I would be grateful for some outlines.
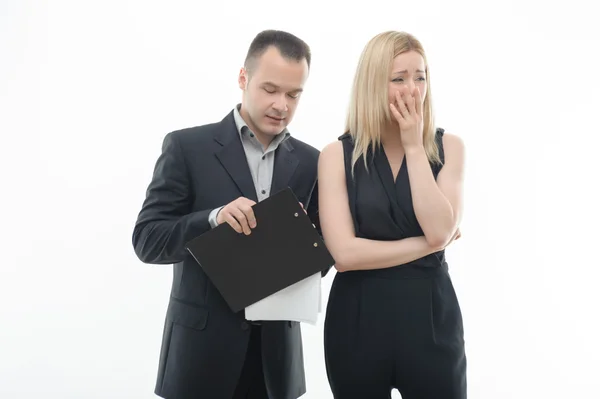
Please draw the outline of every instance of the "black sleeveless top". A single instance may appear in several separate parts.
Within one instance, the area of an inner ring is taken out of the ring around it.
[[[375,240],[397,240],[424,235],[414,211],[407,165],[404,157],[395,182],[391,168],[382,145],[373,150],[370,147],[367,153],[367,170],[363,157],[359,158],[354,167],[354,176],[352,176],[351,164],[352,154],[354,146],[352,137],[347,133],[339,137],[343,144],[347,187],[351,212],[357,237]],[[435,253],[409,263],[410,265],[432,267],[447,266],[445,261],[444,250]],[[444,153],[442,139],[445,129],[437,128],[436,133],[436,140],[438,145],[440,158],[443,165],[444,159]],[[442,166],[438,164],[430,163],[433,174],[436,179]]]

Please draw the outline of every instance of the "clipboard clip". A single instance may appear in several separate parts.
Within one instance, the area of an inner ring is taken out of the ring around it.
[[[296,217],[296,219],[299,215],[299,214],[297,211],[295,214],[294,212],[294,217]],[[314,247],[318,247],[318,243],[316,241],[313,245]],[[317,228],[316,227],[313,223],[313,228]]]

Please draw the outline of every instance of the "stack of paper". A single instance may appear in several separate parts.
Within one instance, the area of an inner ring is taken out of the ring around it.
[[[321,273],[317,273],[301,281],[279,291],[245,308],[245,315],[247,320],[256,321],[268,321],[279,320],[296,321],[316,325],[318,320],[318,315],[321,311]]]

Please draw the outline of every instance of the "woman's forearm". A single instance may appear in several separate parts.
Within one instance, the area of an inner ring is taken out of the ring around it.
[[[433,246],[442,246],[450,240],[456,230],[456,220],[453,209],[450,202],[444,195],[439,188],[431,171],[431,167],[423,146],[411,148],[405,150],[409,178],[410,182],[413,206],[418,221],[422,229],[429,244]]]
[[[413,237],[395,241],[381,241],[358,238],[354,238],[350,239],[343,245],[331,248],[332,254],[336,261],[336,269],[342,272],[356,270],[365,270],[387,268],[396,266],[408,263],[440,250],[442,248],[432,247],[424,237],[420,237]]]

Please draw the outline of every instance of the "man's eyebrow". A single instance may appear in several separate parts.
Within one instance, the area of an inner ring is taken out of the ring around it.
[[[263,83],[263,85],[267,85],[272,86],[275,88],[279,88],[279,86],[274,83],[270,82],[271,81],[267,81]]]
[[[266,85],[271,86],[276,89],[280,89],[280,86],[272,82],[268,81],[264,82],[263,85]],[[301,92],[304,90],[301,88],[296,88],[298,89],[291,90],[291,92]]]

